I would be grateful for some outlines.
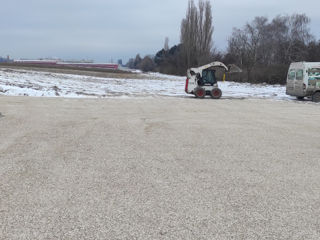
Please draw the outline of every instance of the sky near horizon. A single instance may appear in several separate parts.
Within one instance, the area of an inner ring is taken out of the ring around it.
[[[179,43],[181,21],[185,16],[188,0],[58,0],[0,0],[0,56],[9,56],[16,59],[23,58],[33,59],[51,57],[60,58],[68,60],[75,59],[91,59],[97,62],[115,62],[121,58],[125,62],[138,53],[142,56],[149,54],[154,54],[163,47],[165,38],[169,37],[169,45],[172,46]],[[306,13],[311,19],[311,33],[320,40],[320,16],[319,12],[320,0],[270,0],[266,1],[248,0],[211,0],[215,31],[213,37],[215,47],[220,50],[225,50],[228,38],[231,34],[233,27],[241,27],[256,16],[264,16],[270,19],[280,14],[284,15],[296,13]]]

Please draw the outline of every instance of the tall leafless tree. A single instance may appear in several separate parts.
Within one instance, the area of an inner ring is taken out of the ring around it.
[[[180,39],[183,46],[182,57],[185,58],[186,66],[187,67],[200,65],[206,63],[210,59],[213,42],[212,43],[213,27],[212,9],[210,1],[199,0],[198,7],[195,5],[193,0],[188,1],[188,7],[187,11],[186,16],[182,21],[181,26],[181,35]]]
[[[164,50],[167,51],[169,50],[169,38],[167,37],[166,36],[164,46]]]

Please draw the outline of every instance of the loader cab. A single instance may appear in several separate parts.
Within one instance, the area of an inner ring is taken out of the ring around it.
[[[222,68],[226,71],[230,71],[227,66],[220,62],[214,62],[195,68],[189,68],[187,71],[187,76],[185,84],[185,92],[188,94],[193,94],[197,98],[203,98],[208,95],[214,99],[218,99],[222,97],[222,92],[218,86],[218,81],[217,75],[219,76],[218,68]]]
[[[198,84],[201,86],[212,86],[217,83],[217,80],[215,74],[215,70],[206,69],[202,71],[202,77],[198,76],[199,80],[198,79]]]

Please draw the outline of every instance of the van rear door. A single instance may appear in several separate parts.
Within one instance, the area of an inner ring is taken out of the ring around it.
[[[286,94],[294,96],[296,96],[295,93],[294,88],[295,84],[295,80],[296,74],[295,69],[289,69],[287,79]]]
[[[294,91],[296,96],[301,96],[301,97],[305,96],[305,92],[306,86],[304,83],[304,70],[302,69],[298,69],[297,68],[295,76],[296,75],[294,82]]]

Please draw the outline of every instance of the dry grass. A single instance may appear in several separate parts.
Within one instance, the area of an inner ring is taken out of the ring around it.
[[[5,63],[0,63],[0,68],[2,67],[6,67],[12,69],[16,69],[29,70],[43,72],[59,73],[68,74],[83,75],[88,76],[108,78],[134,79],[144,79],[147,77],[138,73],[134,73],[126,71],[119,70],[105,69],[93,69],[76,67],[62,66],[39,65],[27,64]]]

